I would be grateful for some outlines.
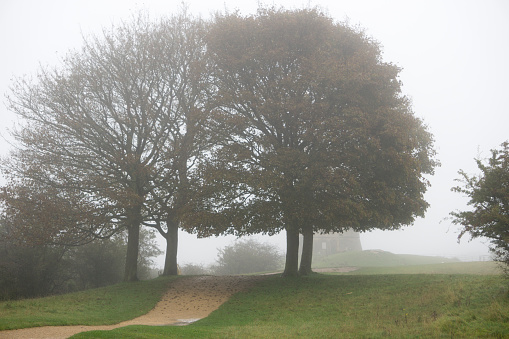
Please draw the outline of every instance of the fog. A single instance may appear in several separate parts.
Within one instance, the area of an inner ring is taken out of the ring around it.
[[[363,249],[379,249],[398,253],[447,256],[467,260],[476,260],[488,254],[488,248],[485,240],[468,241],[468,236],[457,242],[458,230],[447,218],[450,211],[467,208],[465,198],[450,191],[459,170],[464,169],[468,173],[477,173],[474,157],[488,157],[489,151],[509,139],[507,129],[509,125],[508,103],[509,83],[509,2],[505,1],[376,1],[303,1],[304,6],[320,6],[333,18],[363,27],[367,33],[383,45],[384,60],[400,65],[404,93],[412,98],[415,114],[424,120],[435,137],[438,157],[442,165],[430,179],[432,185],[425,198],[431,204],[424,218],[417,219],[415,224],[398,231],[386,232],[377,231],[361,234]],[[177,11],[181,1],[143,1],[49,0],[43,1],[3,0],[0,4],[0,94],[6,94],[11,78],[28,74],[34,75],[40,65],[56,65],[69,49],[80,47],[83,36],[100,33],[101,29],[129,18],[139,10],[145,10],[155,17]],[[216,259],[216,248],[232,243],[234,236],[202,239],[180,232],[179,262],[210,264]],[[207,17],[213,12],[238,9],[245,14],[255,12],[258,1],[209,0],[205,1],[189,1],[189,11]],[[3,103],[0,107],[0,155],[6,156],[10,148],[8,129],[16,122]],[[256,237],[278,245],[284,251],[286,237],[283,233],[273,237]],[[268,3],[293,8],[302,5],[294,1],[276,1]],[[158,262],[162,265],[162,256]]]

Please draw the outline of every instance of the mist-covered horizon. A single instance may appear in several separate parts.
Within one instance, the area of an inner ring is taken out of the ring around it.
[[[489,151],[508,139],[509,115],[507,111],[507,101],[509,70],[509,3],[502,1],[431,1],[423,2],[395,1],[337,1],[323,1],[303,2],[304,6],[319,6],[338,21],[348,20],[351,24],[360,26],[383,46],[384,60],[395,64],[402,68],[403,93],[412,99],[415,114],[423,120],[435,137],[435,147],[442,165],[430,179],[431,186],[425,196],[430,206],[425,217],[417,219],[414,224],[397,231],[375,231],[361,234],[362,249],[379,249],[399,254],[411,254],[454,257],[466,261],[476,260],[489,254],[486,240],[478,239],[471,241],[466,234],[459,244],[457,240],[459,230],[447,218],[451,211],[467,209],[467,199],[449,190],[455,185],[459,170],[474,174],[478,172],[473,158],[489,156]],[[68,50],[81,47],[83,38],[129,18],[139,10],[146,10],[154,17],[175,12],[180,8],[180,3],[164,1],[70,1],[61,0],[47,1],[7,0],[0,3],[0,42],[3,48],[0,65],[0,93],[6,94],[13,78],[28,75],[35,76],[39,65],[57,66]],[[216,258],[216,249],[230,244],[235,240],[234,236],[204,239],[180,231],[178,263],[211,264]],[[216,11],[239,9],[242,13],[253,13],[257,7],[257,1],[214,1],[190,1],[189,10],[193,13],[208,16]],[[0,155],[7,156],[11,148],[8,130],[15,123],[13,115],[1,104],[0,109]],[[285,232],[272,237],[256,236],[260,240],[275,244],[285,252]],[[301,4],[286,0],[271,3],[289,8],[300,7]],[[164,241],[160,241],[161,249],[165,249]]]

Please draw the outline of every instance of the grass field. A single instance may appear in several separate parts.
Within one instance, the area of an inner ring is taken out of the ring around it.
[[[390,267],[361,267],[357,270],[345,273],[343,274],[354,275],[379,274],[462,274],[485,275],[501,275],[502,270],[499,264],[495,262],[457,262],[455,263],[429,264],[421,265],[398,266]]]
[[[398,269],[410,269],[420,274],[391,271],[397,268],[366,268],[346,274],[334,275],[318,274],[303,278],[283,279],[274,275],[247,292],[237,294],[208,317],[185,327],[147,326],[131,326],[109,331],[95,331],[78,334],[72,338],[164,338],[168,337],[189,338],[309,338],[313,337],[326,338],[458,338],[487,337],[502,338],[509,337],[509,282],[499,275],[485,274],[487,267],[494,268],[489,262],[471,266],[461,263],[427,265],[402,267]],[[136,315],[118,314],[119,310],[138,308],[142,303],[145,310],[150,309],[169,283],[169,279],[157,279],[133,284],[125,284],[63,296],[13,302],[0,302],[0,328],[6,328],[6,324],[14,324],[18,327],[37,326],[45,324],[68,324],[85,323],[79,319],[89,319],[86,324],[105,324],[127,319]],[[448,265],[447,270],[455,269],[447,274],[432,273],[441,265]],[[466,272],[470,274],[449,274],[452,272]]]
[[[455,263],[460,261],[458,259],[441,257],[400,254],[395,254],[390,252],[378,250],[367,250],[363,251],[356,251],[344,252],[326,256],[313,256],[313,268],[327,268],[351,266],[356,267],[387,267],[410,266],[449,263]]]
[[[123,283],[111,286],[69,294],[42,298],[0,302],[0,330],[42,326],[47,325],[98,325],[113,324],[143,315],[153,308],[166,290],[172,278],[160,278],[151,280],[132,283]]]
[[[298,279],[284,279],[273,277],[265,281],[247,293],[238,294],[208,317],[186,327],[165,327],[131,326],[109,331],[98,331],[79,334],[73,338],[162,338],[167,337],[196,338],[377,338],[420,337],[424,338],[479,337],[509,337],[509,302],[506,282],[499,276],[467,275],[363,275],[337,276],[316,275]]]

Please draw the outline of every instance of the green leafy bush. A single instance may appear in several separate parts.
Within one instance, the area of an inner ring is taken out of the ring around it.
[[[283,256],[279,251],[277,247],[271,244],[263,243],[253,239],[238,241],[219,250],[218,256],[216,262],[218,264],[212,267],[213,273],[220,275],[227,275],[244,274],[277,270],[283,267]]]

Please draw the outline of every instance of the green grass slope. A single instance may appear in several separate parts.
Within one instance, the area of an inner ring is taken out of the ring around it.
[[[378,250],[368,250],[364,251],[359,251],[343,252],[328,256],[315,256],[313,259],[313,268],[328,268],[353,266],[354,267],[384,267],[407,266],[447,263],[459,262],[459,259],[454,259],[442,257],[396,254],[389,252]]]
[[[352,274],[356,275],[375,274],[463,274],[486,275],[499,275],[503,273],[502,268],[499,263],[493,262],[458,262],[454,263],[448,263],[404,266],[384,267],[362,267],[354,271],[341,274]]]
[[[316,275],[295,279],[269,278],[247,292],[237,294],[208,317],[185,327],[159,326],[131,326],[109,331],[96,331],[77,334],[74,338],[288,338],[434,338],[509,337],[509,301],[507,283],[501,276],[463,275],[364,275],[338,276]]]
[[[317,274],[307,277],[282,279],[278,276],[269,277],[250,290],[236,295],[205,319],[184,327],[162,326],[130,326],[110,331],[95,331],[78,334],[74,338],[165,338],[169,337],[188,338],[281,338],[310,337],[329,338],[396,338],[419,337],[423,338],[480,337],[509,338],[509,282],[501,275],[483,274],[484,270],[479,264],[490,265],[494,263],[449,263],[427,265],[362,268],[347,275],[331,275]],[[186,279],[178,277],[123,284],[55,297],[16,301],[0,302],[0,329],[8,329],[49,325],[69,325],[76,324],[91,325],[109,324],[133,318],[145,313],[153,307],[168,287],[172,279]],[[446,267],[446,274],[437,274],[440,267]],[[412,269],[425,274],[408,274]],[[467,271],[471,274],[450,274]]]
[[[125,320],[129,320],[147,313],[161,298],[173,278],[158,278],[152,280],[118,284],[111,286],[63,295],[42,298],[0,302],[0,330],[12,329],[50,325],[101,325],[114,324]]]

